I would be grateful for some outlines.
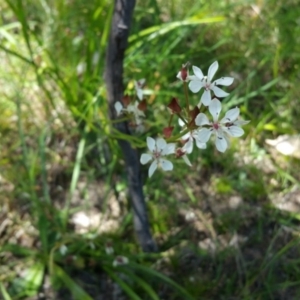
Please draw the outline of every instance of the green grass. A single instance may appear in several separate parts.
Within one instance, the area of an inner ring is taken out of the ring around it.
[[[206,150],[195,151],[189,156],[194,166],[189,170],[179,158],[172,173],[156,172],[152,179],[147,178],[147,167],[143,168],[144,188],[152,231],[161,252],[156,254],[143,254],[135,240],[127,192],[123,157],[115,139],[121,135],[110,131],[103,74],[106,48],[112,12],[111,2],[106,0],[80,1],[22,1],[0,0],[0,60],[0,138],[0,299],[37,299],[38,292],[44,291],[50,299],[94,299],[98,294],[110,299],[118,290],[117,284],[130,299],[296,299],[300,298],[299,223],[299,158],[281,155],[264,141],[282,135],[299,135],[299,127],[300,9],[297,1],[199,1],[157,0],[137,1],[124,64],[124,82],[128,92],[133,94],[133,79],[147,78],[147,133],[126,138],[135,146],[144,148],[146,136],[160,134],[169,116],[165,108],[172,97],[178,97],[181,104],[184,100],[182,86],[175,78],[182,64],[188,62],[205,70],[217,59],[220,66],[217,74],[236,77],[229,96],[223,102],[226,109],[239,105],[243,119],[252,120],[245,128],[246,134],[240,140],[234,140],[225,154],[219,154],[211,143]],[[91,230],[74,227],[71,221],[79,211],[101,218]],[[129,257],[129,265],[114,268],[111,264],[117,254]],[[105,253],[105,244],[108,240],[114,245],[114,255]],[[200,96],[190,93],[190,103],[197,104]],[[282,208],[274,204],[276,199],[287,205]],[[194,212],[194,222],[185,218]],[[63,244],[68,248],[65,254],[60,251]]]

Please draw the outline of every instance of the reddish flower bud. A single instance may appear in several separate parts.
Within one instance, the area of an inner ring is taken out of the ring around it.
[[[179,104],[178,103],[178,99],[176,98],[172,98],[172,100],[170,102],[167,106],[171,111],[174,114],[180,113],[182,109],[181,108]]]
[[[130,104],[131,100],[130,96],[128,95],[124,95],[122,99],[122,104],[123,102],[124,107],[126,107]]]
[[[176,158],[179,158],[186,154],[186,152],[182,151],[182,149],[181,148],[177,148],[175,154]]]
[[[140,101],[138,105],[138,109],[142,111],[145,111],[147,108],[147,104],[145,99],[141,101]]]
[[[188,71],[186,65],[183,65],[181,71],[181,77],[184,82],[186,80],[188,75]]]
[[[163,129],[163,133],[165,137],[165,138],[169,138],[172,134],[172,132],[174,128],[173,126],[169,126],[171,127],[167,127]]]

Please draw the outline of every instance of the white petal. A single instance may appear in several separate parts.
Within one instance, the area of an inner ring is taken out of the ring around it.
[[[194,93],[195,93],[199,92],[203,85],[202,85],[201,81],[197,80],[191,80],[189,84],[189,89]]]
[[[235,125],[228,127],[227,128],[226,132],[230,135],[234,137],[241,137],[244,133],[244,131],[241,127],[237,126],[233,126]]]
[[[137,81],[137,83],[140,88],[143,87],[144,83],[145,85],[146,79],[144,78],[140,79]]]
[[[227,111],[225,115],[220,122],[222,123],[231,122],[235,121],[238,117],[240,112],[239,108],[235,107],[237,108],[229,109],[231,110]]]
[[[149,154],[142,154],[140,159],[140,163],[144,165],[145,164],[147,164],[152,158],[153,157]]]
[[[64,245],[64,244],[60,246],[59,250],[61,255],[63,256],[67,253],[68,249],[66,245]]]
[[[191,136],[182,148],[182,151],[188,153],[188,154],[192,153],[193,147],[193,139]]]
[[[202,80],[204,77],[203,73],[200,68],[196,67],[197,66],[192,66],[193,71],[196,76],[199,80]]]
[[[178,121],[179,126],[182,127],[185,125],[185,124],[182,119],[179,118]]]
[[[176,78],[177,78],[182,81],[181,71],[180,70],[176,76]]]
[[[188,75],[186,81],[187,81],[190,80],[188,81],[194,80],[198,80],[198,78],[194,75]]]
[[[181,139],[183,141],[185,141],[190,138],[190,132],[188,132],[182,136]]]
[[[142,89],[145,82],[145,79],[144,78],[137,81],[134,81],[134,83],[138,99],[141,100],[143,99],[143,89]]]
[[[169,161],[165,159],[160,158],[162,159],[159,159],[160,164],[161,168],[165,171],[169,171],[173,169],[173,165],[172,162]]]
[[[152,153],[155,149],[156,151],[156,143],[154,139],[150,137],[147,137],[147,144],[148,148]]]
[[[201,128],[203,129],[199,130],[196,140],[197,142],[197,140],[201,143],[206,143],[209,139],[213,131],[209,129],[205,128]]]
[[[117,101],[114,105],[115,109],[116,109],[117,115],[120,115],[121,111],[122,111],[123,107],[121,103],[122,102]]]
[[[143,90],[141,89],[137,89],[136,92],[137,92],[137,96],[139,100],[143,100]]]
[[[154,160],[150,166],[148,173],[149,178],[151,178],[151,177],[157,168],[158,166],[157,160]]]
[[[213,84],[225,86],[228,86],[232,84],[234,80],[234,78],[230,77],[222,77],[222,78],[215,80]]]
[[[248,120],[236,120],[235,122],[234,120],[234,125],[240,126],[248,124],[250,121]]]
[[[209,125],[210,123],[208,118],[207,117],[204,113],[199,113],[195,119],[195,124],[198,126]]]
[[[211,82],[212,79],[218,69],[219,65],[218,67],[218,63],[216,60],[209,68],[207,77],[209,82]]]
[[[202,95],[201,100],[201,102],[204,103],[202,104],[206,106],[210,105],[211,101],[211,94],[210,90],[207,91],[206,89]]]
[[[192,139],[196,139],[198,135],[199,129],[196,129],[190,132],[191,139],[194,138]]]
[[[196,139],[196,146],[200,149],[206,149],[207,146],[205,145],[207,144],[202,142],[196,138],[195,141]]]
[[[162,138],[158,138],[156,141],[157,149],[158,151],[162,151],[166,148],[167,144],[165,140]]]
[[[224,91],[218,87],[214,85],[212,85],[212,88],[211,88],[216,96],[219,97],[225,97],[229,95],[230,94]]]
[[[188,155],[183,155],[182,157],[184,161],[188,166],[192,166],[192,165],[188,157],[186,156]]]
[[[228,146],[227,143],[226,139],[222,136],[216,136],[216,140],[215,143],[217,150],[221,152],[225,152]]]
[[[231,146],[230,145],[230,140],[228,136],[229,135],[224,134],[223,136],[225,139],[227,143],[227,147]]]
[[[210,103],[209,108],[209,110],[211,114],[213,117],[214,121],[217,121],[222,108],[221,102],[217,99],[213,99]]]
[[[169,143],[171,144],[166,144],[166,146],[164,148],[162,152],[162,155],[167,155],[175,153],[175,149],[176,145],[175,143]]]

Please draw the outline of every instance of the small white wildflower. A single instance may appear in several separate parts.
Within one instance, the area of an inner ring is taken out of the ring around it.
[[[66,253],[67,253],[68,249],[66,245],[64,245],[64,244],[60,246],[59,251],[63,257]]]
[[[143,119],[145,116],[144,112],[143,111],[139,109],[139,102],[137,101],[136,100],[134,104],[128,104],[126,108],[124,107],[123,106],[121,102],[117,101],[114,105],[115,108],[118,116],[122,113],[124,113],[124,112],[132,115],[134,119],[134,124],[137,125],[142,125]]]
[[[214,120],[211,122],[204,113],[198,114],[195,120],[196,125],[199,126],[208,125],[210,128],[203,128],[199,130],[197,138],[201,142],[206,143],[209,139],[212,134],[216,135],[215,143],[217,150],[221,152],[225,152],[229,144],[228,136],[236,137],[240,137],[244,134],[244,130],[239,126],[249,123],[250,121],[237,120],[240,111],[237,107],[229,110],[219,122],[219,117],[222,107],[221,102],[217,99],[213,99],[209,106],[209,110]]]
[[[210,105],[211,99],[211,91],[213,91],[216,97],[222,98],[230,95],[221,89],[216,85],[228,86],[232,84],[234,78],[230,77],[223,77],[212,82],[212,79],[218,69],[218,63],[216,60],[209,68],[207,76],[204,76],[200,68],[193,66],[192,67],[195,75],[190,82],[189,85],[190,90],[194,93],[199,92],[204,87],[204,92],[201,97],[199,106],[201,102],[206,106]]]
[[[106,242],[105,245],[105,250],[106,254],[110,255],[114,253],[114,248],[112,246],[111,242]]]
[[[128,258],[124,256],[118,256],[114,259],[113,264],[114,267],[118,266],[128,264],[129,262]]]
[[[200,149],[206,149],[206,143],[203,143],[197,139],[199,129],[194,129],[196,130],[191,130],[181,137],[181,140],[186,142],[182,148],[182,151],[189,154],[192,153],[194,144],[194,141],[196,141],[196,146]],[[184,122],[180,119],[178,121],[180,126],[184,129],[181,130],[185,130],[186,128],[186,126]]]
[[[164,171],[169,171],[173,169],[173,165],[170,161],[163,158],[163,156],[169,155],[170,154],[175,153],[175,145],[174,143],[168,144],[167,143],[163,138],[159,138],[156,140],[150,137],[147,137],[147,144],[149,151],[150,149],[151,154],[142,154],[140,161],[142,164],[146,164],[150,161],[153,160],[153,161],[150,166],[148,174],[150,178],[151,177],[159,165]]]

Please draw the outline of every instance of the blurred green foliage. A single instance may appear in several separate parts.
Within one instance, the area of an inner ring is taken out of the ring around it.
[[[168,114],[165,106],[173,96],[183,101],[182,87],[175,77],[183,63],[189,62],[205,70],[217,59],[221,67],[217,73],[235,77],[234,85],[228,89],[230,96],[223,102],[226,109],[238,105],[244,119],[251,119],[243,139],[233,141],[230,150],[221,156],[210,144],[208,149],[191,155],[192,169],[183,168],[183,161],[175,162],[175,171],[167,175],[157,172],[153,180],[145,179],[144,191],[147,198],[152,230],[162,252],[158,254],[142,254],[134,241],[131,212],[127,213],[126,178],[122,156],[115,140],[117,133],[110,133],[103,73],[105,64],[105,54],[113,9],[112,1],[104,0],[56,0],[0,0],[0,111],[0,193],[2,209],[0,213],[0,293],[4,299],[31,299],[41,291],[47,276],[57,293],[54,299],[59,299],[61,290],[68,289],[75,299],[91,299],[102,292],[98,281],[110,284],[109,278],[117,283],[130,299],[297,299],[300,295],[299,284],[299,212],[283,212],[273,205],[272,198],[287,196],[299,189],[299,159],[281,156],[266,146],[265,140],[282,134],[299,135],[300,95],[300,8],[297,0],[202,1],[154,0],[137,1],[124,66],[124,82],[128,92],[133,93],[133,79],[147,78],[146,94],[148,105],[146,134],[129,138],[133,145],[143,146],[146,135],[154,136],[161,132]],[[93,184],[101,187],[101,210],[107,212],[113,186],[124,211],[118,231],[102,234],[91,232],[80,234],[71,229],[70,220],[74,213],[100,203],[91,204],[90,191]],[[129,256],[129,266],[112,267],[114,256],[105,253],[105,242],[112,241],[116,254]],[[30,246],[22,242],[21,229],[34,237]],[[186,221],[190,211],[196,216],[197,222]],[[191,94],[191,103],[197,104],[200,96]],[[79,193],[82,201],[74,204],[72,199]],[[60,250],[63,245],[67,246],[67,257]],[[245,239],[239,242],[239,235]]]

